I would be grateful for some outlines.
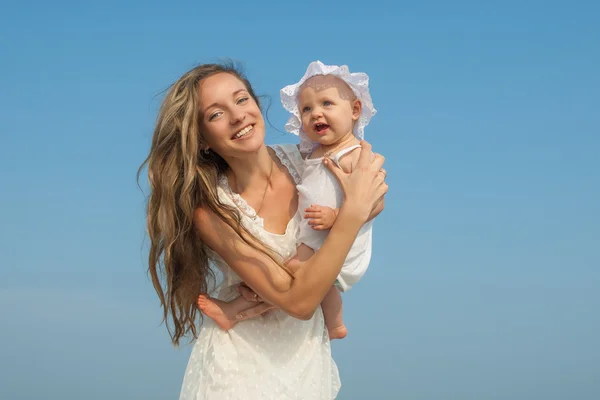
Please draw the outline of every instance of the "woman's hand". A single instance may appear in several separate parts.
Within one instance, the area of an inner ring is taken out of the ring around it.
[[[243,282],[242,282],[237,286],[237,290],[246,300],[256,302],[263,302],[263,299],[259,296],[249,287]]]
[[[237,290],[240,294],[243,297],[247,300],[256,303],[256,305],[243,311],[239,312],[236,316],[237,321],[241,321],[254,318],[259,316],[264,315],[269,311],[273,309],[278,308],[271,304],[267,303],[250,288],[243,282],[242,282],[237,286]]]
[[[388,189],[388,185],[384,182],[386,171],[382,168],[385,158],[379,154],[373,154],[371,150],[371,145],[365,141],[361,141],[361,153],[354,169],[349,175],[336,166],[334,162],[325,158],[324,163],[333,174],[337,178],[344,193],[345,199],[342,207],[346,208],[351,213],[365,223],[368,219],[370,214],[382,199]]]

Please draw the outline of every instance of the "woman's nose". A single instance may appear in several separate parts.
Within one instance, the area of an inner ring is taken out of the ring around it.
[[[232,114],[231,123],[234,124],[244,120],[246,116],[246,114],[245,113],[240,111],[241,112],[234,113]]]

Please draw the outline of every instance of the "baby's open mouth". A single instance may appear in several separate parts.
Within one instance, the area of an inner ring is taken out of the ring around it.
[[[321,134],[325,132],[329,127],[329,125],[325,124],[320,124],[320,123],[315,125],[315,129],[317,133],[317,134]]]

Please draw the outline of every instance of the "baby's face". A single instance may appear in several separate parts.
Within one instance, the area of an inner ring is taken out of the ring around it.
[[[310,139],[324,145],[334,144],[348,135],[353,135],[354,124],[360,115],[360,104],[347,84],[341,79],[331,75],[319,75],[311,78],[302,85],[298,96],[299,108],[303,130]]]

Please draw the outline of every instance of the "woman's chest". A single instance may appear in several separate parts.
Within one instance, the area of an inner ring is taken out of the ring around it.
[[[259,215],[263,220],[265,230],[272,233],[279,234],[285,234],[292,220],[296,214],[298,206],[298,195],[295,183],[286,180],[275,184],[270,191],[267,192]]]

